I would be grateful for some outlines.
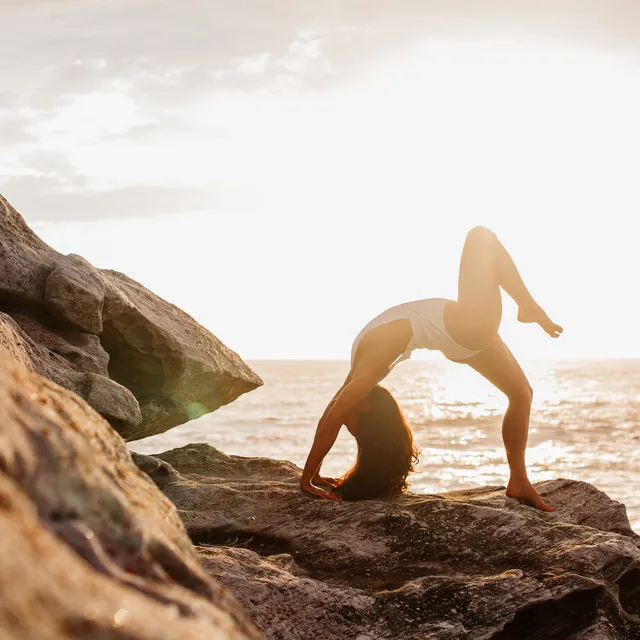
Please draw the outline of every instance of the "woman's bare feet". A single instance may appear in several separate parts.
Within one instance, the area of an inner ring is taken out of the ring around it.
[[[540,325],[547,334],[556,339],[563,331],[561,326],[553,322],[542,308],[535,303],[527,306],[521,305],[518,310],[518,321],[525,323],[536,323]]]
[[[510,479],[506,491],[506,495],[520,501],[525,504],[546,512],[554,512],[555,508],[545,503],[537,491],[533,486],[528,479],[518,481]]]

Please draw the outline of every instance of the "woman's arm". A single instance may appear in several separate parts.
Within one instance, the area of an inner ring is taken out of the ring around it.
[[[319,423],[323,422],[327,415],[334,405],[339,395],[340,395],[352,378],[352,371],[350,371],[347,377],[341,386],[335,394],[325,409],[319,421]],[[331,487],[335,486],[336,481],[329,478],[322,478],[320,475],[320,471],[321,465],[319,465],[311,481],[311,483],[317,486]]]
[[[313,479],[317,474],[323,460],[335,442],[340,429],[344,421],[360,402],[366,398],[377,381],[374,377],[368,376],[353,379],[345,385],[341,392],[336,396],[319,422],[316,431],[313,444],[307,458],[301,479],[300,485],[302,490],[322,498],[337,499],[337,496],[316,487],[312,483]]]

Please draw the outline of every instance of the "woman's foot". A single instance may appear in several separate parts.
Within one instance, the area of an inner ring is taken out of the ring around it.
[[[518,321],[525,323],[536,323],[540,325],[547,334],[556,339],[563,331],[561,326],[553,322],[542,308],[535,303],[527,306],[521,305],[518,310]]]
[[[555,508],[545,503],[541,496],[533,486],[528,479],[520,481],[510,480],[506,490],[506,495],[518,500],[522,503],[546,512],[554,512]]]

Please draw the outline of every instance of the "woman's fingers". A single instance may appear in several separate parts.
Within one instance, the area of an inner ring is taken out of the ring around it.
[[[335,501],[340,501],[339,496],[319,488],[312,485],[308,486],[303,488],[303,492],[304,491],[312,495],[321,499],[325,499]]]
[[[338,485],[338,481],[336,479],[324,477],[316,477],[313,481],[316,485],[321,486],[327,487],[334,488]]]

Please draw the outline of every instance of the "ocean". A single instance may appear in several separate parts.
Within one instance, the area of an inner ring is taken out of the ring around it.
[[[532,482],[562,477],[590,482],[616,500],[625,503],[633,528],[640,533],[640,360],[524,362],[522,366],[534,390],[527,459]],[[505,397],[471,368],[441,360],[412,360],[399,364],[382,383],[394,394],[414,432],[414,439],[420,450],[420,462],[410,480],[410,490],[419,493],[432,493],[484,485],[505,485],[509,474],[501,439],[501,419],[507,404]],[[157,436],[130,443],[132,451],[153,454],[194,442],[206,442],[229,454],[287,459],[300,466],[304,464],[319,416],[348,373],[348,361],[263,360],[247,362],[264,379],[264,386],[209,414]],[[356,450],[355,441],[344,427],[321,470],[325,475],[338,477],[352,465]]]

